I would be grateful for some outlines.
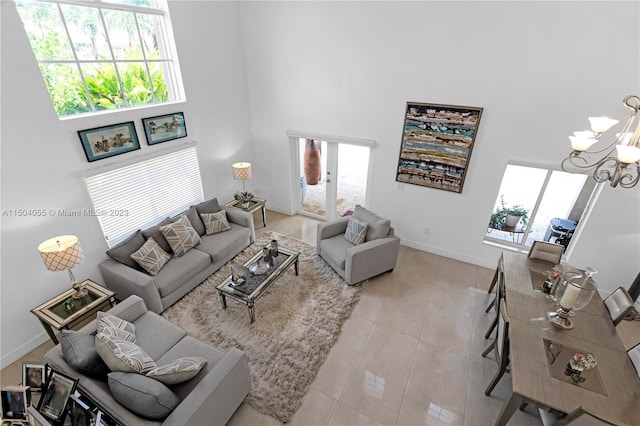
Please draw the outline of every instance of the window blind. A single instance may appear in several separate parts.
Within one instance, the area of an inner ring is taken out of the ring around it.
[[[121,167],[85,177],[85,182],[108,247],[112,247],[124,240],[137,229],[143,229],[156,224],[168,216],[174,216],[188,209],[191,205],[202,202],[204,198],[196,147],[192,146],[187,148]]]

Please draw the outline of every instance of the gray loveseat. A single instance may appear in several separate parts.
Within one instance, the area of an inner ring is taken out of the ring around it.
[[[226,353],[187,335],[187,332],[147,309],[142,299],[136,296],[131,296],[111,309],[108,313],[135,324],[137,343],[159,364],[164,364],[181,357],[194,356],[205,358],[207,362],[203,369],[194,377],[185,382],[171,386],[170,390],[178,397],[181,403],[162,421],[150,420],[137,415],[117,402],[110,390],[106,377],[98,378],[90,377],[76,370],[66,362],[60,344],[48,351],[43,358],[54,368],[79,379],[78,386],[81,392],[101,407],[103,411],[123,425],[223,425],[228,421],[250,391],[250,378],[246,354],[238,349],[231,349]],[[96,320],[81,329],[80,333],[92,334],[96,332],[97,321]]]
[[[132,294],[143,298],[149,310],[160,313],[172,305],[252,243],[256,240],[253,215],[238,209],[224,207],[231,229],[210,235],[206,235],[205,226],[200,219],[199,213],[221,211],[216,198],[191,207],[185,214],[200,236],[201,242],[180,257],[172,257],[154,277],[138,266],[129,256],[133,251],[138,250],[148,237],[152,236],[164,250],[171,254],[171,249],[159,230],[159,226],[173,221],[168,218],[156,226],[146,230],[139,230],[126,241],[108,251],[109,258],[99,264],[105,285],[115,292],[118,299],[123,300]]]

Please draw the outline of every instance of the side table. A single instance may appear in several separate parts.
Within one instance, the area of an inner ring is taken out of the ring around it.
[[[263,226],[266,227],[266,200],[264,199],[254,197],[249,203],[249,206],[246,208],[241,207],[240,201],[234,200],[225,204],[226,207],[230,207],[239,209],[253,214],[255,212],[261,209],[263,222]]]
[[[79,328],[94,319],[98,311],[104,310],[114,306],[116,304],[115,293],[104,287],[90,280],[86,280],[82,283],[89,294],[79,299],[72,299],[71,297],[75,290],[69,289],[30,311],[37,316],[43,326],[51,339],[55,345],[59,343],[54,330]]]

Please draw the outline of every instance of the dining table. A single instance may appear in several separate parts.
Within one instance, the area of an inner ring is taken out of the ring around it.
[[[597,290],[587,306],[576,312],[572,319],[575,328],[565,329],[553,325],[547,318],[547,313],[555,311],[559,308],[544,286],[548,271],[556,270],[562,273],[570,270],[581,271],[566,264],[555,265],[541,260],[529,258],[525,253],[505,251],[503,255],[503,274],[507,312],[509,323],[510,366],[512,390],[495,422],[499,426],[506,425],[516,410],[524,403],[569,413],[581,407],[598,417],[612,424],[621,425],[640,425],[640,379],[631,362],[601,297]],[[582,370],[572,368],[571,359],[587,358],[594,360],[590,368]]]

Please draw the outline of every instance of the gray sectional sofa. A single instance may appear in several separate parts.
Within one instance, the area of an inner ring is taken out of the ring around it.
[[[131,296],[111,309],[108,313],[134,324],[137,344],[145,350],[151,358],[159,364],[167,363],[181,357],[202,357],[208,362],[196,376],[184,382],[170,386],[170,390],[177,398],[178,404],[165,418],[153,420],[138,415],[118,402],[112,391],[112,385],[105,375],[87,375],[72,367],[74,360],[66,361],[61,343],[45,353],[44,360],[57,370],[79,379],[78,385],[79,391],[97,404],[103,411],[122,425],[140,426],[151,425],[223,425],[228,421],[250,391],[250,377],[246,354],[238,349],[232,349],[225,353],[188,335],[186,331],[169,322],[155,313],[148,311],[142,299],[136,296]],[[134,398],[127,398],[126,404],[133,404],[133,408],[139,410],[146,409],[142,405],[157,402],[151,390],[142,390],[150,393]],[[96,333],[97,319],[78,332],[89,335]],[[74,348],[73,354],[90,353],[89,347],[85,350]]]
[[[150,311],[160,313],[172,305],[252,243],[256,240],[253,215],[238,209],[224,207],[231,229],[210,235],[206,235],[205,226],[200,219],[199,213],[221,211],[216,198],[191,207],[185,214],[200,236],[201,242],[180,257],[172,257],[155,276],[151,275],[134,262],[130,257],[131,252],[138,250],[150,235],[171,254],[171,249],[160,233],[159,226],[173,221],[168,218],[152,228],[138,231],[125,241],[106,252],[110,257],[99,264],[105,285],[116,293],[117,299],[123,300],[132,295],[141,297]]]

